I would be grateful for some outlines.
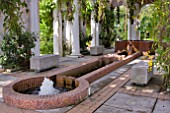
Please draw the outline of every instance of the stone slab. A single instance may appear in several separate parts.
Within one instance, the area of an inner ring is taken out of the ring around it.
[[[16,77],[8,76],[1,74],[0,75],[0,101],[3,101],[2,96],[2,91],[3,87],[11,83],[16,80],[18,79]]]
[[[98,55],[103,54],[104,50],[104,46],[93,46],[95,47],[90,47],[90,55]]]
[[[153,75],[153,65],[152,63],[150,67],[148,64],[149,61],[140,61],[140,62],[132,67],[131,76],[131,81],[132,83],[141,84],[147,84],[149,80],[150,80]]]
[[[143,113],[151,113],[152,110],[156,101],[156,99],[152,98],[137,96],[132,96],[127,94],[121,93],[117,93],[109,99],[104,105],[105,105],[118,108],[122,109],[126,109],[130,111],[138,112]]]
[[[104,106],[102,106],[93,113],[142,113],[140,112],[132,111],[125,109],[123,109],[115,107],[103,105]]]
[[[43,70],[49,69],[54,67],[58,67],[59,65],[59,55],[51,54],[47,54],[49,55],[37,56],[30,58],[30,69],[34,69],[35,71],[39,72]]]
[[[43,113],[65,113],[73,107],[74,106],[71,106],[67,107],[59,108],[55,109],[43,110],[37,110],[38,112]]]
[[[154,110],[153,113],[170,113],[170,101],[166,100],[158,100],[157,102]]]

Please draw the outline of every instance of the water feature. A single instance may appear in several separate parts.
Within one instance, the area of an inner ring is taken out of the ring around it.
[[[19,92],[24,94],[39,95],[47,95],[60,94],[61,93],[70,91],[72,89],[70,89],[63,87],[57,87],[55,86],[54,88],[54,82],[48,78],[44,77],[44,78],[43,82],[42,82],[40,87],[32,88],[30,88],[26,90],[21,91]]]
[[[94,59],[91,61],[77,65],[67,67],[60,71],[52,72],[47,74],[43,74],[39,77],[29,77],[21,79],[18,80],[8,85],[3,88],[3,96],[4,102],[8,104],[9,105],[21,108],[34,110],[36,109],[40,110],[41,109],[50,109],[64,107],[71,105],[76,104],[81,101],[88,96],[88,94],[89,84],[93,83],[96,80],[104,76],[110,72],[129,62],[134,59],[141,55],[141,53],[139,52],[125,58],[125,59],[118,61],[116,61],[108,65],[103,67],[102,66],[104,64],[110,63],[110,58],[106,58],[102,57],[98,59]],[[44,86],[46,90],[46,88],[49,89],[43,92],[49,92],[50,87],[53,92],[55,88],[59,87],[62,88],[66,88],[70,90],[63,93],[59,94],[48,94],[44,96],[42,95],[38,95],[41,89],[41,84],[42,86],[42,90]],[[80,75],[83,73],[88,72],[93,68],[97,66],[102,67],[90,73],[88,73],[80,77],[76,78],[76,75]],[[24,92],[31,89],[38,89],[38,90],[36,95],[25,93]],[[44,80],[44,77],[48,77],[49,79],[53,81],[52,83],[47,80]],[[50,85],[48,87],[47,83]],[[48,81],[46,84],[46,82],[43,81]],[[47,85],[42,85],[45,84]]]
[[[51,80],[45,77],[43,82],[42,83],[41,87],[40,88],[39,95],[46,95],[59,94],[60,91],[59,90],[54,88],[53,86],[54,82]]]

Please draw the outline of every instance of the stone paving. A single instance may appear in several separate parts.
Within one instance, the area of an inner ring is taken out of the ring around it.
[[[115,95],[111,97],[108,101],[105,102],[103,106],[107,106],[115,108],[123,109],[123,110],[144,113],[148,113],[152,112],[153,107],[156,101],[156,99],[155,98],[141,97],[140,98],[137,96],[132,96],[127,94],[121,93],[116,93]],[[100,111],[100,109],[96,110],[99,111]]]
[[[136,86],[130,83],[130,69],[133,64],[139,62],[139,60],[136,60],[110,73],[104,77],[99,80],[98,80],[91,84],[91,94],[93,94],[82,102],[74,106],[70,106],[65,108],[54,109],[48,110],[38,110],[34,111],[30,110],[26,110],[12,107],[7,105],[3,103],[2,94],[1,96],[2,87],[21,77],[24,77],[26,72],[14,73],[13,75],[9,74],[0,74],[0,113],[66,113],[64,112],[71,113],[170,113],[170,93],[164,92],[158,92],[160,91],[160,87],[161,81],[158,80],[160,80],[160,76],[155,76],[154,79],[149,82],[148,86]],[[87,57],[81,58],[76,62],[76,58],[66,58],[61,60],[65,66],[73,65],[77,63],[86,61],[90,58],[90,59],[94,57],[94,56],[90,57]],[[29,72],[30,76],[38,76],[33,72]]]

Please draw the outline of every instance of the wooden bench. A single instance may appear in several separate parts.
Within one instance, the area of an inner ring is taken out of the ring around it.
[[[38,72],[49,69],[54,67],[58,67],[59,65],[59,55],[51,54],[46,54],[48,55],[38,56],[37,56],[30,58],[30,69],[32,69],[36,71],[37,72]]]

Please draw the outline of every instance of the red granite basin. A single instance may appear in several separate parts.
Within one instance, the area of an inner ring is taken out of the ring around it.
[[[75,80],[76,82],[76,88],[70,91],[57,95],[32,95],[19,93],[19,91],[24,90],[30,87],[35,87],[40,86],[43,80],[42,76],[41,78],[38,77],[36,78],[22,79],[15,82],[7,86],[3,89],[3,97],[5,101],[5,103],[9,104],[11,106],[27,109],[49,109],[63,107],[71,105],[81,101],[87,96],[88,96],[88,90],[89,84],[86,80],[80,79],[82,80]]]

